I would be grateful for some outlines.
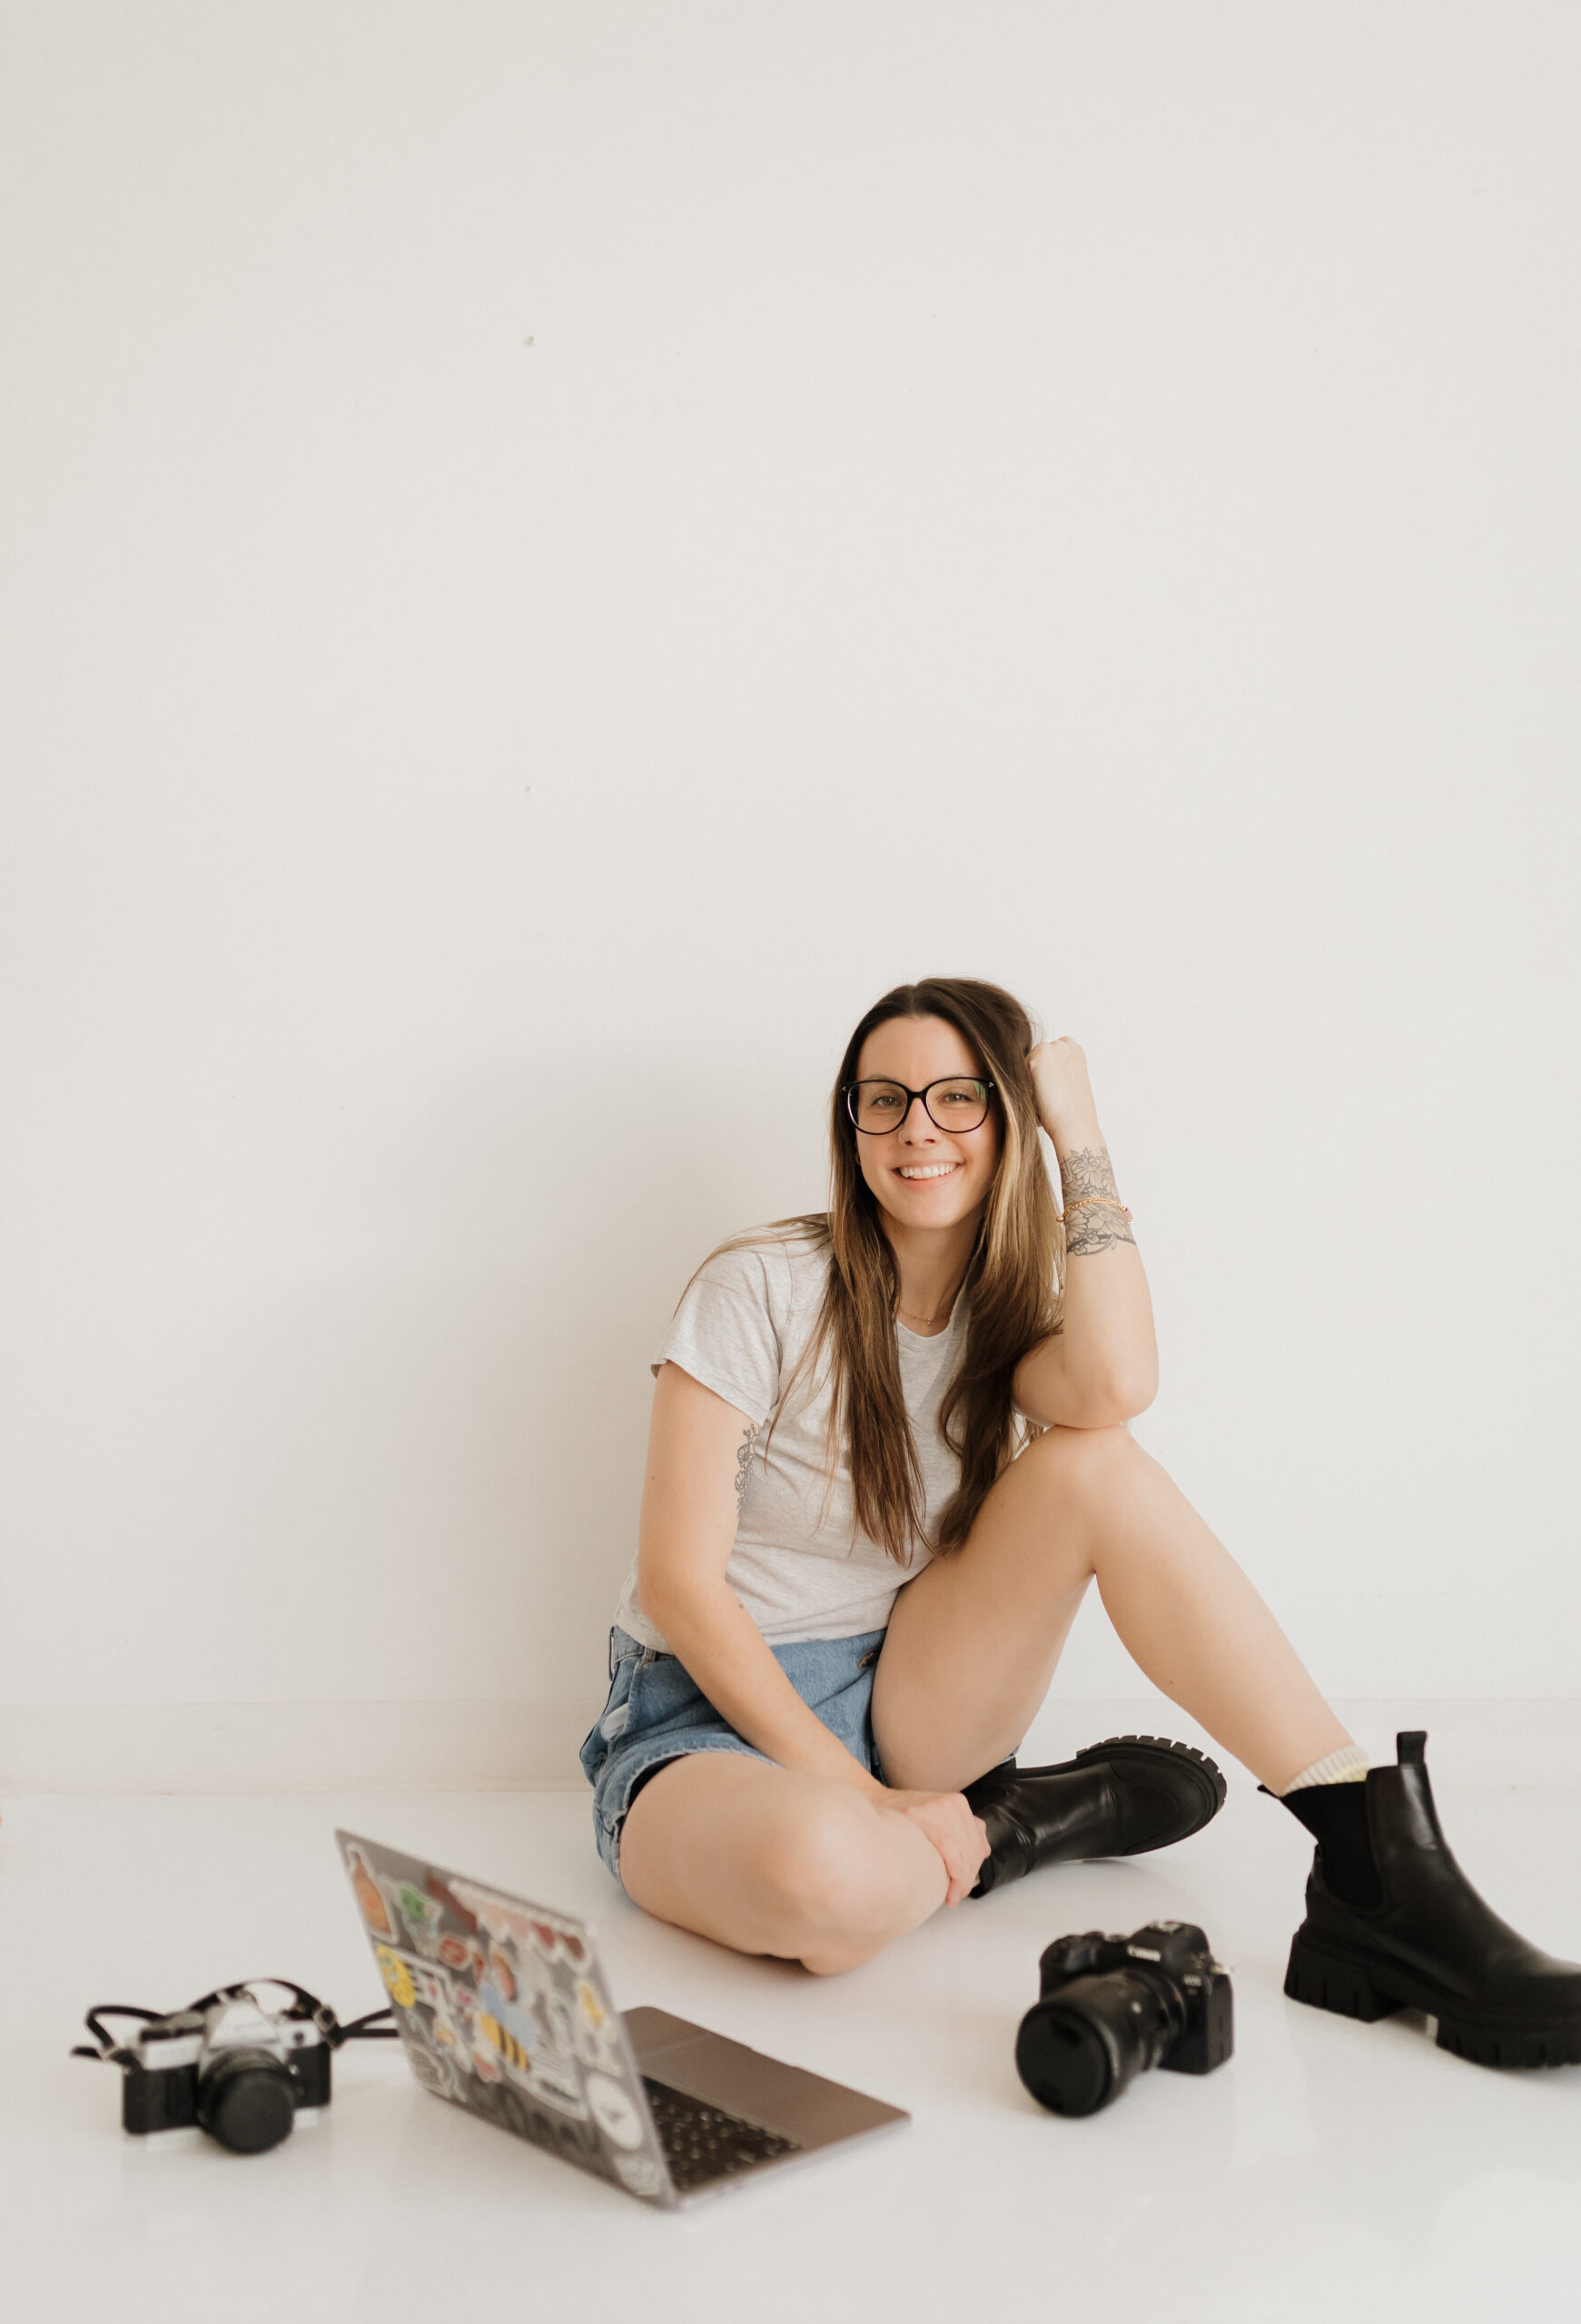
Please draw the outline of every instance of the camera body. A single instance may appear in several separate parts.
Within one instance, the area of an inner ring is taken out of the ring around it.
[[[1040,1961],[1040,1999],[1021,2024],[1016,2052],[1018,2072],[1032,2094],[1052,2111],[1068,2114],[1092,2113],[1119,2096],[1137,2073],[1156,2066],[1177,2073],[1205,2074],[1228,2060],[1233,2050],[1233,2007],[1230,1976],[1212,1955],[1205,1933],[1193,1925],[1164,1920],[1141,1928],[1129,1937],[1093,1932],[1060,1938],[1046,1948]]]
[[[236,2152],[260,2152],[287,2136],[299,2109],[324,2107],[331,2098],[331,2046],[314,2016],[266,2010],[244,1989],[218,1994],[209,2004],[144,2024],[123,2057],[123,2127],[135,2135],[197,2124]]]

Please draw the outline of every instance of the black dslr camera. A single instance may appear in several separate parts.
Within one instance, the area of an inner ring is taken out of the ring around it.
[[[123,2125],[129,2133],[142,2134],[196,2125],[235,2152],[260,2152],[279,2143],[291,2131],[298,2110],[327,2106],[331,2090],[331,2052],[347,2039],[394,2038],[385,2008],[345,2026],[316,1997],[286,1981],[267,1979],[218,1990],[178,2013],[163,2015],[152,2010],[102,2004],[86,2017],[98,2046],[79,2048],[74,2054],[105,2059],[124,2068]],[[141,2020],[134,2040],[117,2043],[101,2021],[111,2016]],[[259,1996],[258,1986],[282,1985],[292,1997],[288,2005],[271,2009]]]
[[[1203,1931],[1193,1925],[1165,1920],[1126,1937],[1093,1932],[1058,1938],[1041,1956],[1041,1998],[1022,2022],[1016,2043],[1016,2066],[1025,2087],[1039,2102],[1057,2113],[1077,2116],[1093,2113],[1116,2099],[1139,2072],[1156,2066],[1179,2073],[1205,2074],[1225,2062],[1233,2048],[1232,2000],[1230,1976],[1213,1958]]]

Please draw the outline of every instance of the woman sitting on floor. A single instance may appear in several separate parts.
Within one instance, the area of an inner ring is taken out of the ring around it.
[[[1054,1861],[1135,1854],[1183,1839],[1210,1820],[1226,1795],[1220,1769],[1186,1745],[1135,1737],[1097,1744],[1056,1768],[1018,1769],[1011,1757],[1040,1708],[1089,1581],[1141,1670],[1287,1804],[1319,1843],[1286,1992],[1364,2019],[1413,2005],[1438,2018],[1440,2043],[1490,2063],[1581,2061],[1581,1968],[1539,1953],[1489,1911],[1458,1872],[1436,1820],[1419,1735],[1400,1738],[1399,1765],[1370,1769],[1242,1571],[1126,1425],[1155,1395],[1158,1361],[1147,1282],[1096,1117],[1083,1052],[1069,1039],[1034,1045],[1025,1010],[991,984],[937,978],[886,994],[855,1029],[834,1091],[832,1209],[736,1237],[693,1277],[660,1349],[638,1552],[612,1632],[610,1698],[583,1751],[604,1859],[645,1910],[729,1946],[834,1972],[861,1964],[935,1912]],[[1056,1213],[1038,1131],[1058,1155],[1065,1208]]]

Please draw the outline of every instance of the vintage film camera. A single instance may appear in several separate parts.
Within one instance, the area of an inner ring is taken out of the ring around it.
[[[332,2012],[302,1988],[272,1978],[218,1990],[183,2011],[166,2015],[131,2006],[101,2004],[85,2020],[99,2046],[79,2048],[74,2054],[106,2059],[123,2067],[123,2125],[136,2135],[196,2125],[234,2152],[265,2152],[289,2135],[299,2110],[326,2106],[331,2095],[331,2052],[346,2039],[393,2037],[393,2027],[374,2026],[387,2010],[342,2027]],[[117,2043],[101,2022],[116,2016],[142,2021],[131,2043]],[[260,1998],[259,1988],[278,1985],[292,1997],[283,2007],[270,2007]]]
[[[1142,1927],[1128,1937],[1093,1932],[1058,1938],[1040,1960],[1040,1998],[1021,2024],[1016,2044],[1017,2071],[1031,2094],[1052,2112],[1074,2116],[1092,2114],[1117,2099],[1138,2073],[1154,2067],[1202,2075],[1228,2060],[1233,2046],[1232,2000],[1230,1976],[1215,1960],[1201,1927],[1166,1920]]]

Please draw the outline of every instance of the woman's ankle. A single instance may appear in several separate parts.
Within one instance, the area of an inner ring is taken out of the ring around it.
[[[1276,1795],[1283,1797],[1295,1791],[1337,1784],[1362,1784],[1372,1764],[1368,1755],[1353,1742],[1349,1741],[1303,1768]]]

